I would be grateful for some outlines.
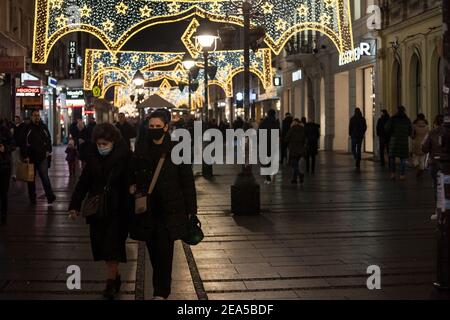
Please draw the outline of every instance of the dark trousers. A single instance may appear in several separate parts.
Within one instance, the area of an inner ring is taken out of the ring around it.
[[[54,195],[50,181],[48,173],[48,161],[46,160],[42,160],[44,161],[34,163],[35,173],[35,175],[38,174],[40,178],[47,198],[48,198]],[[28,190],[30,199],[36,199],[36,177],[34,182],[28,182]]]
[[[7,215],[8,207],[8,191],[6,190],[1,190],[0,193],[0,212],[1,216],[5,216]]]
[[[280,163],[284,163],[284,161],[287,157],[287,145],[283,140],[281,143],[281,150]]]
[[[362,156],[362,148],[363,138],[353,138],[351,139],[352,143],[352,152],[353,156],[356,161],[356,165],[359,166]]]
[[[391,157],[390,155],[389,160],[389,161],[390,172],[395,174],[397,165],[396,164],[396,157]],[[403,177],[405,175],[406,171],[406,163],[407,159],[405,158],[400,158],[400,173]]]
[[[439,170],[438,165],[432,164],[431,164],[429,168],[430,168],[430,172],[432,179],[433,186],[434,196],[435,201],[437,201],[437,178]]]
[[[306,162],[306,172],[310,172],[314,174],[315,173],[316,161],[316,155],[307,155],[305,160]]]
[[[76,171],[76,167],[77,161],[68,161],[69,173],[71,176],[75,175]]]
[[[389,150],[389,142],[384,138],[379,137],[380,155],[380,164],[383,166],[385,166],[386,162],[385,157]]]
[[[151,239],[147,242],[147,246],[153,270],[153,278],[154,296],[168,298],[171,292],[172,270],[173,260],[174,242],[170,239],[168,231],[163,221],[158,221],[157,224],[156,229]]]

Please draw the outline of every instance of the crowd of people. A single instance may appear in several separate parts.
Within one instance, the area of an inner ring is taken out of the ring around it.
[[[68,210],[72,220],[83,214],[89,224],[92,252],[95,261],[105,261],[107,280],[103,296],[111,300],[119,291],[122,283],[118,264],[127,262],[126,241],[128,237],[146,242],[153,268],[154,299],[166,299],[170,296],[174,241],[186,237],[190,219],[197,214],[197,199],[192,165],[173,163],[170,154],[174,145],[170,137],[170,128],[185,128],[193,132],[194,119],[172,122],[170,112],[162,109],[153,112],[138,126],[131,125],[122,112],[115,124],[98,124],[90,118],[86,126],[81,119],[74,120],[69,129],[69,138],[65,152],[70,176],[79,176]],[[384,167],[388,158],[390,177],[396,179],[397,163],[396,158],[400,160],[400,180],[405,180],[406,161],[411,158],[419,179],[429,167],[436,192],[438,164],[434,158],[439,154],[441,138],[444,134],[443,117],[437,116],[430,131],[425,115],[419,114],[414,122],[409,121],[404,107],[400,107],[392,118],[384,109],[376,127],[380,150],[380,164]],[[7,221],[9,181],[16,179],[17,163],[33,164],[35,172],[39,176],[49,205],[56,200],[48,174],[52,155],[52,141],[48,128],[40,118],[39,111],[34,111],[29,119],[22,120],[17,116],[13,122],[0,120],[0,208],[2,225]],[[214,128],[224,132],[229,129],[261,129],[272,130],[280,130],[280,164],[288,163],[292,170],[292,184],[303,184],[307,173],[315,174],[321,126],[305,118],[297,119],[287,112],[281,122],[277,119],[275,110],[270,110],[259,124],[238,118],[231,124],[225,121],[210,120],[205,129]],[[361,166],[363,145],[368,125],[360,109],[356,108],[349,124],[349,134],[357,171]],[[28,193],[31,205],[36,205],[36,186],[34,180],[28,182]],[[141,208],[143,198],[145,211],[137,213],[137,207]],[[274,177],[266,176],[265,183],[269,185]],[[81,175],[76,173],[81,161]],[[269,155],[273,152],[268,142]],[[96,208],[92,214],[89,208]]]

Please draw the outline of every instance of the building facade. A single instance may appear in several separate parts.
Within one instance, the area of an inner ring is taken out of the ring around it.
[[[277,92],[281,100],[281,114],[288,112],[299,118],[304,116],[321,125],[321,149],[348,152],[350,148],[350,141],[348,133],[348,123],[356,107],[360,108],[367,120],[368,128],[364,144],[364,151],[378,157],[378,144],[376,134],[376,123],[382,109],[387,109],[393,114],[399,105],[404,105],[413,121],[418,113],[423,113],[430,119],[440,112],[442,97],[440,91],[442,80],[440,57],[442,49],[442,13],[440,0],[375,1],[367,0],[350,1],[353,18],[353,35],[355,48],[360,48],[363,53],[359,60],[342,65],[338,51],[329,39],[312,31],[303,33],[292,39],[285,48],[284,54],[277,59],[278,74],[282,79],[282,85]]]
[[[431,123],[436,115],[442,112],[442,100],[443,66],[441,62],[442,50],[442,0],[411,0],[409,1],[385,1],[385,14],[383,18],[383,28],[381,35],[383,50],[380,59],[382,73],[383,85],[381,89],[384,105],[389,111],[394,112],[397,106],[401,105],[405,106],[408,114],[412,120],[420,113],[424,113]]]

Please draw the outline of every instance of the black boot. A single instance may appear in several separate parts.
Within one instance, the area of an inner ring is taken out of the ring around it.
[[[122,282],[121,281],[121,276],[119,275],[117,275],[115,281],[115,288],[117,293],[120,292]]]
[[[104,289],[102,294],[105,299],[109,300],[113,300],[116,293],[117,293],[116,286],[116,279],[108,279],[106,283],[106,288]]]
[[[7,218],[6,214],[2,214],[0,220],[0,224],[2,225],[6,224],[7,220]]]
[[[299,178],[300,182],[300,184],[303,184],[304,182],[304,174],[300,174]]]

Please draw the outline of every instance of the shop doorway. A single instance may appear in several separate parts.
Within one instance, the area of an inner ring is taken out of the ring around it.
[[[333,147],[333,150],[338,151],[342,151],[349,152],[349,136],[348,132],[349,118],[349,75],[348,71],[343,73],[337,74],[335,76],[335,119]]]
[[[410,118],[416,118],[419,113],[422,113],[422,108],[421,104],[422,98],[422,71],[421,62],[419,57],[416,52],[411,59],[410,76],[410,88],[411,96],[410,115],[409,113]]]
[[[320,127],[321,133],[320,144],[322,149],[325,149],[325,145],[326,125],[326,111],[325,90],[325,82],[324,78],[321,79],[320,90]]]

